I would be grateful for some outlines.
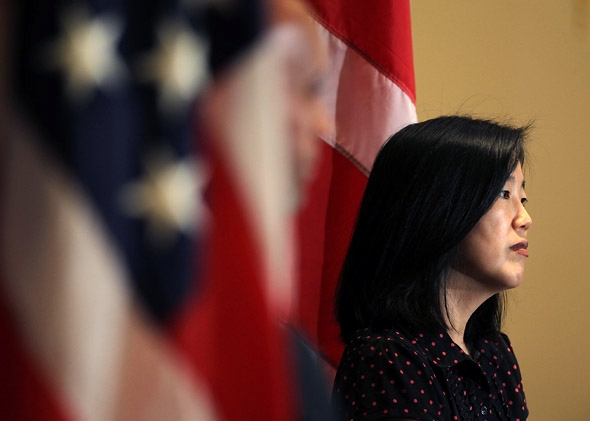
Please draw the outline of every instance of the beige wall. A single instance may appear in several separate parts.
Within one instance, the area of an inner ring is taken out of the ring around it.
[[[509,311],[505,329],[512,339],[521,365],[532,421],[590,420],[590,85],[590,0],[545,0],[461,1],[412,0],[415,69],[417,84],[417,109],[420,120],[446,113],[465,112],[485,116],[509,116],[518,124],[535,119],[535,128],[529,148],[532,165],[527,175],[528,208],[534,222],[530,232],[530,256],[524,285],[509,294]]]

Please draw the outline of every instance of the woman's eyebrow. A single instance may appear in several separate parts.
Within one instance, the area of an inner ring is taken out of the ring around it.
[[[510,175],[508,178],[507,182],[515,182],[516,180],[514,175]],[[526,180],[523,179],[521,186],[522,189],[525,189],[526,184]]]

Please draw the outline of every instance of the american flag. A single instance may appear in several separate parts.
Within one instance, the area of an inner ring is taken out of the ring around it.
[[[2,37],[3,49],[12,53],[11,94],[2,96],[1,185],[0,321],[2,388],[0,392],[2,415],[10,419],[79,420],[92,419],[235,419],[235,413],[255,414],[265,393],[271,404],[263,406],[274,419],[289,406],[288,399],[274,399],[288,381],[280,330],[271,320],[263,285],[258,285],[257,257],[246,244],[221,244],[249,225],[230,212],[240,207],[239,196],[233,208],[224,208],[235,177],[216,133],[207,133],[207,144],[195,114],[196,100],[257,44],[265,27],[265,5],[255,0],[242,1],[102,0],[53,2],[25,0],[2,6],[14,15],[14,31]],[[237,347],[253,343],[252,337],[234,336],[237,329],[261,329],[266,336],[239,360],[243,366],[270,372],[243,379],[233,349],[216,349],[228,336]],[[252,299],[237,307],[226,296],[206,295],[212,289],[250,293]],[[235,258],[247,253],[229,273],[217,270],[222,257]],[[231,368],[246,397],[228,402],[228,393],[234,393]],[[265,353],[271,351],[275,355],[277,371]],[[234,233],[225,221],[239,221]],[[228,363],[209,371],[219,359]]]
[[[282,207],[289,201],[286,175],[291,169],[282,134],[280,89],[274,84],[273,59],[264,46],[266,2],[251,0],[112,0],[62,1],[20,0],[0,3],[0,16],[8,23],[0,35],[0,62],[12,64],[8,79],[0,81],[0,338],[0,404],[3,418],[28,420],[255,419],[283,420],[298,417],[296,382],[284,331],[272,316],[287,303],[294,284],[289,278],[290,235]],[[318,179],[310,193],[300,240],[302,274],[297,321],[335,362],[339,347],[331,307],[335,278],[373,155],[390,132],[415,119],[413,108],[413,76],[408,54],[409,6],[406,1],[381,1],[371,8],[353,0],[312,0],[311,9],[330,48],[332,62],[327,92],[337,133],[324,139]],[[385,52],[402,59],[394,67]],[[364,129],[375,142],[361,142]],[[363,102],[354,96],[355,92],[368,93]],[[282,268],[288,279],[276,279]],[[194,120],[195,112],[208,118]]]
[[[222,67],[234,51],[229,47],[239,50],[256,36],[256,27],[246,28],[237,45],[216,45],[221,41],[227,44],[233,37],[209,37],[209,27],[219,30],[222,15],[213,8],[198,7],[176,1],[112,1],[64,2],[58,7],[55,2],[29,1],[18,2],[19,17],[15,66],[16,95],[28,118],[43,138],[43,144],[75,179],[91,201],[122,257],[133,287],[150,316],[158,323],[166,321],[185,295],[192,281],[192,248],[203,210],[198,194],[205,181],[195,140],[192,115],[195,97],[208,79],[209,61],[216,69]],[[246,20],[254,26],[256,21]]]
[[[376,154],[387,138],[403,127],[417,120],[415,105],[415,86],[411,35],[410,0],[378,0],[368,3],[355,0],[308,0],[311,12],[328,46],[330,54],[330,67],[326,91],[326,97],[334,123],[334,132],[323,138],[321,155],[316,177],[310,189],[307,205],[299,216],[300,284],[299,314],[302,326],[320,347],[328,362],[334,367],[338,364],[343,348],[334,314],[334,294],[342,262],[347,249],[362,194]]]

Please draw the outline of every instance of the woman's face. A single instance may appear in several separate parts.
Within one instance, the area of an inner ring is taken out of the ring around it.
[[[481,218],[475,226],[459,245],[459,257],[457,263],[452,267],[452,271],[462,275],[462,279],[476,281],[471,285],[484,289],[491,294],[520,285],[524,274],[524,268],[528,255],[527,233],[532,221],[524,206],[526,199],[524,188],[524,179],[520,162],[514,171],[506,182],[502,191],[490,210]]]

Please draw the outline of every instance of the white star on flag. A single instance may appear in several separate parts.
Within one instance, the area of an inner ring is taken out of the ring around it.
[[[197,91],[201,88],[207,79],[207,59],[208,47],[204,40],[199,37],[189,28],[184,24],[178,21],[168,21],[160,26],[158,33],[159,44],[154,52],[148,54],[139,61],[139,74],[144,80],[153,82],[157,84],[160,96],[160,104],[163,110],[169,112],[177,112],[189,105]]]
[[[71,99],[78,102],[87,98],[94,88],[109,88],[117,84],[125,74],[125,68],[116,50],[122,30],[120,22],[113,16],[98,17],[90,18],[87,12],[80,10],[74,10],[63,17],[63,32],[60,38],[46,50],[46,59],[45,64],[50,68],[58,68],[63,71],[66,78],[66,90]]]
[[[200,228],[207,215],[201,199],[203,188],[207,179],[207,172],[203,163],[198,163],[188,159],[181,161],[174,161],[170,153],[161,152],[150,157],[145,164],[146,172],[144,178],[126,185],[121,192],[121,203],[124,211],[131,216],[145,218],[148,226],[148,235],[159,245],[167,246],[178,232],[183,232],[191,236],[194,228]]]

